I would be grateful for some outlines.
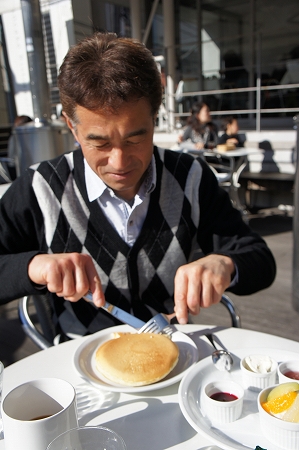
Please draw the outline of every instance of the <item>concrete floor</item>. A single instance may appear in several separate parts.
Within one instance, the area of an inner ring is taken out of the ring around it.
[[[277,277],[272,286],[265,290],[250,296],[239,297],[230,294],[231,298],[235,303],[241,318],[243,328],[270,333],[287,338],[299,341],[299,312],[295,311],[292,305],[292,257],[293,247],[292,216],[284,215],[281,211],[273,210],[251,217],[249,221],[250,226],[264,237],[276,258],[277,266]],[[0,358],[6,366],[39,350],[25,335],[19,323],[17,311],[18,301],[0,306]],[[230,318],[228,313],[222,305],[217,305],[202,311],[198,317],[193,318],[192,322],[230,326]]]

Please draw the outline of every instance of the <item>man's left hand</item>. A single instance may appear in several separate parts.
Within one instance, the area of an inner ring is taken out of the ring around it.
[[[206,308],[221,301],[222,295],[231,283],[232,276],[235,271],[235,267],[231,258],[221,255],[212,254],[191,263],[181,266],[177,271],[174,282],[174,294],[175,310],[177,319],[180,324],[186,324],[188,320],[188,313],[194,315],[198,315],[201,307]]]

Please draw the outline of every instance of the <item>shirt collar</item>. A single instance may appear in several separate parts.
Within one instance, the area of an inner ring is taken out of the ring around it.
[[[91,202],[98,198],[102,196],[102,195],[106,189],[112,191],[92,169],[84,158],[85,181],[86,185],[87,193],[89,201]],[[139,190],[139,196],[145,196],[151,193],[154,189],[156,185],[156,179],[157,175],[156,170],[156,165],[154,156],[153,155],[150,164],[148,168],[143,182]]]

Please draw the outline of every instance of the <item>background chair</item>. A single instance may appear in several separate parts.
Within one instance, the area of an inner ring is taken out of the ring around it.
[[[23,330],[40,349],[46,349],[59,343],[59,336],[57,336],[56,330],[52,318],[52,310],[50,301],[47,295],[41,295],[39,296],[25,296],[19,300],[19,317]],[[233,302],[227,295],[223,295],[221,301],[228,311],[231,317],[232,327],[241,328],[241,320],[239,315]]]
[[[233,158],[225,155],[221,155],[217,153],[208,152],[206,149],[197,150],[194,143],[187,141],[185,141],[180,144],[179,148],[183,153],[187,153],[191,155],[195,158],[199,157],[204,159],[207,163],[213,172],[217,179],[219,185],[229,192],[233,184],[234,168],[234,162]]]
[[[228,157],[224,155],[216,154],[218,153],[211,154],[204,152],[202,156],[205,160],[211,169],[214,173],[217,179],[219,185],[229,192],[230,192],[232,186],[234,169],[234,163],[233,158]]]

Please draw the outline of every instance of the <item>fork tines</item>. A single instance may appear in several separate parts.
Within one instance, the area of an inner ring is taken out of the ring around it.
[[[138,333],[153,333],[157,334],[161,333],[166,334],[171,334],[173,331],[171,327],[170,328],[170,323],[168,319],[164,314],[160,313],[155,316],[148,321],[143,327],[139,329]]]

